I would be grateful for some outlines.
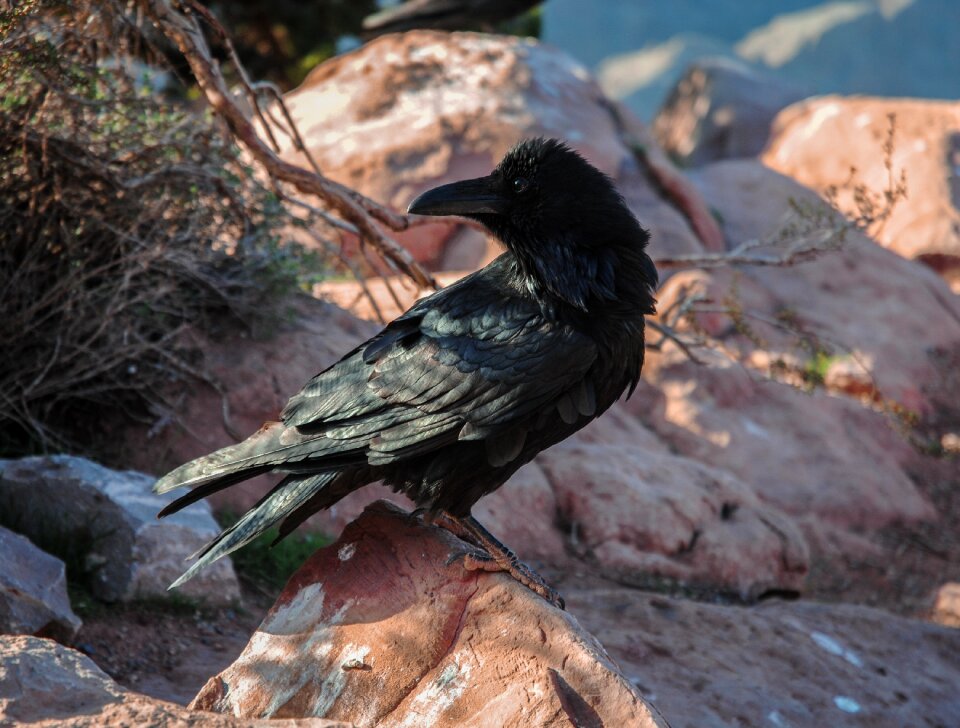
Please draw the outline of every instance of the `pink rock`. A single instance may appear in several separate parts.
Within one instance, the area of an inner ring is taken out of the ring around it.
[[[905,257],[922,259],[960,286],[960,103],[930,100],[827,96],[807,100],[784,109],[776,118],[769,145],[761,158],[767,165],[820,192],[845,183],[855,167],[857,182],[878,193],[887,188],[889,171],[885,168],[883,147],[889,127],[889,115],[896,115],[896,128],[892,158],[894,177],[905,172],[908,195],[895,206],[890,218],[875,234],[879,243]],[[837,198],[843,212],[856,213],[853,189],[847,189]]]
[[[666,726],[574,617],[555,608],[504,574],[465,571],[457,556],[466,545],[443,530],[423,524],[384,505],[376,505],[346,529],[338,542],[316,553],[292,578],[238,660],[206,684],[190,707],[248,717],[323,717],[351,722],[358,726],[519,726],[570,723],[582,725]]]
[[[689,601],[614,587],[563,587],[569,607],[617,659],[624,673],[674,726],[869,726],[877,728],[955,725],[957,714],[957,686],[960,682],[960,630],[892,615],[882,610],[859,605],[772,601],[751,607]]]
[[[688,197],[697,193],[675,175],[681,203],[665,202],[636,159],[623,119],[584,68],[560,51],[530,39],[479,34],[417,31],[381,37],[352,53],[336,57],[314,69],[301,86],[284,97],[321,169],[330,177],[400,211],[417,194],[440,183],[487,174],[507,149],[522,138],[540,135],[560,137],[582,152],[592,163],[617,180],[632,210],[653,231],[652,252],[696,252],[704,247],[687,218]],[[443,268],[476,268],[496,247],[475,230],[467,230],[456,255],[450,249],[454,226],[443,224],[409,230],[400,237],[423,262]],[[304,164],[302,156],[280,135],[284,158]]]
[[[264,422],[276,420],[284,404],[308,380],[378,330],[376,326],[356,318],[336,307],[306,296],[299,296],[291,300],[290,321],[266,338],[256,339],[237,334],[216,339],[195,335],[196,346],[203,352],[206,368],[219,390],[187,380],[175,417],[161,419],[151,427],[138,426],[130,427],[127,421],[111,423],[115,427],[125,426],[122,436],[129,445],[122,448],[122,466],[161,475],[185,462],[237,441],[259,429]],[[268,476],[261,476],[215,495],[210,500],[212,505],[238,512],[252,506],[273,482]]]
[[[855,402],[820,392],[806,393],[789,385],[765,379],[734,364],[717,362],[707,369],[676,354],[653,358],[646,375],[663,389],[667,399],[663,412],[637,412],[662,437],[683,455],[733,473],[759,500],[808,523],[855,530],[872,529],[893,523],[935,520],[936,512],[907,475],[906,465],[912,455],[909,445],[883,415]]]
[[[631,583],[646,583],[655,577],[666,577],[680,582],[734,593],[749,600],[771,590],[801,591],[809,560],[805,539],[792,519],[757,497],[756,493],[729,472],[674,454],[649,433],[629,444],[609,437],[599,442],[584,442],[584,438],[574,437],[538,456],[537,464],[545,471],[553,488],[558,516],[568,529],[573,548],[590,561],[597,572]],[[608,413],[608,427],[616,420],[629,421],[629,416],[619,411]],[[513,494],[503,493],[504,500],[511,499]]]
[[[960,627],[960,583],[950,582],[941,586],[937,591],[932,612],[933,621],[954,628]]]
[[[867,366],[863,381],[874,384],[882,397],[923,416],[939,407],[956,408],[958,403],[931,395],[933,385],[947,374],[940,352],[960,352],[960,299],[930,270],[882,249],[860,234],[848,231],[839,249],[825,252],[812,261],[789,267],[748,267],[690,274],[683,280],[670,280],[660,299],[667,302],[683,285],[707,285],[718,302],[730,293],[734,274],[743,306],[770,319],[786,316],[822,339],[836,357],[849,360],[854,356]],[[700,169],[692,176],[707,202],[721,213],[730,245],[774,235],[783,225],[792,200],[814,209],[823,205],[810,190],[752,160],[720,162]],[[764,338],[766,348],[775,358],[803,360],[809,356],[797,344],[797,336],[751,318],[748,322]],[[713,332],[745,352],[756,347],[736,332],[730,318],[722,317],[723,329]]]
[[[835,357],[865,363],[861,381],[875,388],[873,397],[891,407],[897,406],[922,414],[956,412],[957,405],[938,386],[950,373],[938,351],[960,351],[960,308],[942,281],[924,267],[905,260],[851,232],[839,250],[825,252],[813,261],[789,267],[745,267],[678,273],[660,291],[661,307],[666,308],[686,290],[701,292],[720,305],[731,297],[737,300],[753,333],[749,335],[729,316],[712,314],[699,318],[698,323],[740,362],[717,355],[706,368],[689,362],[674,346],[648,357],[644,378],[662,391],[662,400],[629,408],[681,454],[732,473],[761,499],[804,523],[808,530],[838,529],[846,533],[861,532],[897,522],[936,520],[936,512],[907,475],[908,464],[917,456],[895,422],[850,382],[854,370],[848,368],[843,389],[804,391],[770,379],[781,362],[801,372],[810,360],[810,352],[798,343],[799,336],[776,325],[779,319],[819,338]],[[720,211],[731,246],[775,232],[791,198],[803,204],[815,199],[810,191],[752,161],[729,161],[707,166],[694,177],[708,202]],[[828,372],[827,385],[839,382]]]

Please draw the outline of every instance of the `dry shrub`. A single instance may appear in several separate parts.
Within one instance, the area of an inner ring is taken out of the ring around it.
[[[283,315],[281,294],[297,287],[303,255],[279,245],[279,231],[290,219],[273,194],[258,183],[238,157],[238,150],[209,115],[192,113],[170,103],[145,85],[140,64],[121,60],[144,54],[143,34],[132,30],[129,17],[109,14],[106,3],[91,14],[84,3],[63,4],[42,0],[0,12],[0,433],[0,455],[89,444],[90,425],[105,408],[123,408],[133,415],[144,415],[161,400],[166,384],[196,370],[196,352],[188,351],[183,329],[194,326],[208,332],[239,322],[251,327]]]

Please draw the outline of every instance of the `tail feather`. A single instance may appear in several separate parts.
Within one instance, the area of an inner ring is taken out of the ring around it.
[[[283,464],[295,464],[314,454],[315,438],[301,434],[294,428],[289,428],[278,422],[271,422],[263,425],[256,433],[239,443],[225,447],[210,454],[186,463],[158,480],[153,487],[154,492],[160,494],[182,487],[190,487],[210,484],[225,478],[234,478],[227,485],[261,473]],[[234,476],[242,473],[248,474],[238,479]]]
[[[241,471],[224,476],[213,482],[198,486],[186,494],[169,503],[158,512],[157,517],[162,518],[177,512],[189,505],[223,489],[271,470],[270,465],[255,469]]]
[[[169,590],[179,586],[197,574],[200,570],[221,557],[245,545],[270,528],[274,524],[297,510],[335,479],[338,473],[324,473],[308,476],[289,476],[277,486],[235,524],[221,533],[198,551],[192,558],[197,557],[197,561],[182,575],[170,585]]]
[[[155,493],[161,494],[180,487],[193,486],[249,468],[249,462],[252,457],[275,451],[280,445],[280,436],[286,428],[279,422],[270,422],[264,424],[256,433],[239,443],[225,447],[207,455],[191,461],[177,468],[158,480],[152,488]]]
[[[370,481],[356,472],[350,473],[340,473],[340,477],[333,483],[317,492],[306,502],[297,509],[289,513],[279,526],[278,534],[270,546],[276,545],[288,536],[308,518],[315,513],[330,507],[348,494]]]

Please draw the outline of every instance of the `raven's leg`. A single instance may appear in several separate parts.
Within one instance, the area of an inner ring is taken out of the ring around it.
[[[541,576],[520,560],[513,551],[504,545],[471,516],[459,518],[443,510],[432,519],[435,524],[446,529],[458,537],[483,549],[489,557],[485,558],[467,554],[464,559],[464,565],[470,570],[505,571],[516,580],[558,608],[564,609],[564,601],[557,591],[548,585]]]

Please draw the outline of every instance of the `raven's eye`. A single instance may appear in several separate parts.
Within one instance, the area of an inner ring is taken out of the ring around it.
[[[522,193],[526,191],[529,187],[529,182],[526,178],[518,177],[513,180],[513,189],[515,193]]]

